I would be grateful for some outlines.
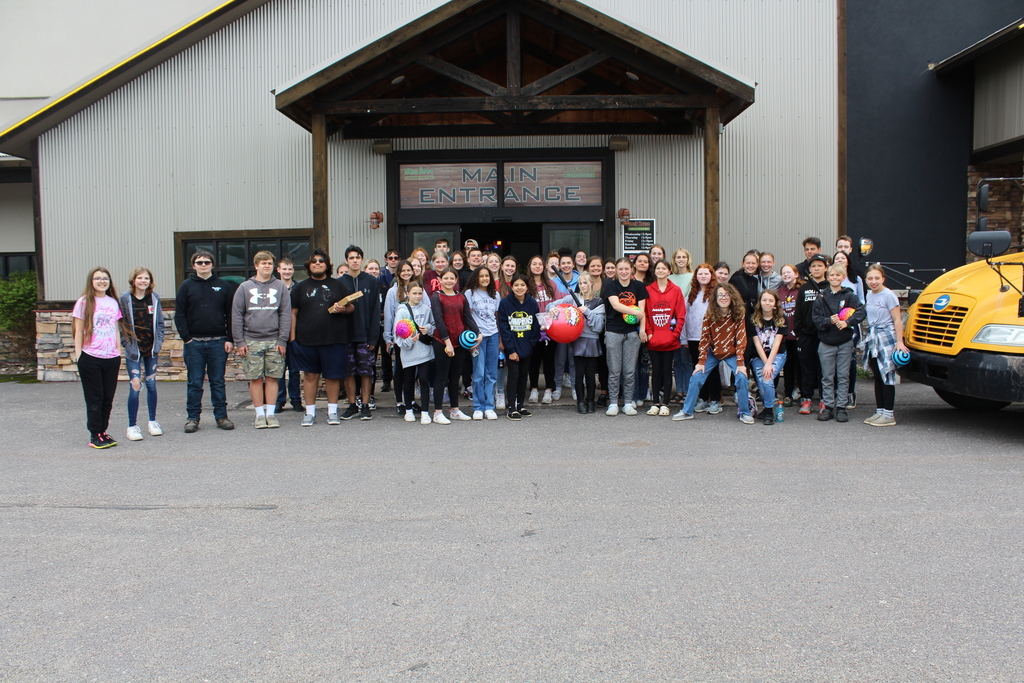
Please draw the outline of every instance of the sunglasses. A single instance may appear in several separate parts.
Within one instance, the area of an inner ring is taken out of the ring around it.
[[[196,260],[193,265],[212,265],[212,261],[208,260]]]
[[[315,258],[310,260],[310,262],[314,264],[318,263],[323,264],[327,263],[324,259],[320,258]]]
[[[400,258],[399,257],[395,255],[390,255],[392,256],[386,256],[386,260],[397,260]]]

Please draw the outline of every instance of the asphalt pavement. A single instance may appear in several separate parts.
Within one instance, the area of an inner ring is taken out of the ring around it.
[[[199,433],[183,434],[185,385],[161,382],[159,416],[166,435],[135,442],[124,440],[126,387],[120,385],[111,430],[121,445],[101,452],[87,448],[83,399],[77,384],[0,384],[0,681],[701,681],[1024,681],[1024,405],[984,415],[956,412],[919,384],[898,386],[896,428],[865,426],[867,385],[849,424],[821,423],[788,409],[784,424],[743,426],[730,411],[679,423],[663,417],[579,415],[568,405],[538,408],[533,418],[438,425],[407,424],[383,406],[371,420],[301,428],[299,413],[285,412],[278,430],[253,430],[245,383],[228,383],[234,432],[216,430],[207,406]]]

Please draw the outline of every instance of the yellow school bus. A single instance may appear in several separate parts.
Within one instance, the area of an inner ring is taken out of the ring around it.
[[[982,231],[972,233],[968,241],[970,252],[985,258],[946,273],[933,281],[910,307],[904,335],[905,344],[911,351],[911,361],[899,370],[902,377],[931,386],[941,398],[954,407],[970,411],[994,411],[1024,399],[1024,253],[1007,254],[1011,247],[1011,234],[1005,231]]]

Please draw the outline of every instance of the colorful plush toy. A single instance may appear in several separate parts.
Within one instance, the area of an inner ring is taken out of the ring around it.
[[[839,321],[845,321],[849,318],[855,313],[855,309],[850,307],[844,307],[839,311],[838,315]]]
[[[395,326],[395,332],[397,336],[403,339],[409,338],[416,332],[416,328],[414,322],[408,319],[399,319]]]
[[[632,306],[631,309],[636,312],[632,313],[624,313],[623,318],[626,323],[631,325],[635,325],[639,323],[640,317],[642,313],[639,307],[635,306]]]

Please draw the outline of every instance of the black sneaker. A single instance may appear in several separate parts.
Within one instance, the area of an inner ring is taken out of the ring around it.
[[[301,402],[302,401],[292,401],[292,408],[294,412],[305,412],[305,410]]]
[[[517,421],[522,419],[522,414],[518,411],[513,409],[509,409],[506,416],[508,419]]]
[[[775,421],[774,415],[771,410],[762,411],[763,416],[762,419],[762,423],[765,425],[774,425]]]
[[[355,403],[350,403],[348,407],[339,417],[343,420],[349,420],[359,414],[360,410]]]
[[[99,435],[102,440],[106,443],[108,447],[117,445],[117,441],[112,438],[108,433],[105,432]]]
[[[833,413],[831,409],[824,407],[818,415],[817,418],[818,421],[828,421],[833,419]]]
[[[369,401],[368,405],[370,410],[376,410],[377,408],[375,398],[372,394],[369,399]]]
[[[382,392],[387,393],[391,391],[392,390],[392,386],[390,382],[383,382],[381,388]]]
[[[525,408],[520,408],[518,412],[519,412],[522,417],[529,417],[533,415],[533,413],[527,409]]]
[[[96,449],[103,449],[108,448],[112,445],[107,443],[102,434],[93,434],[90,440],[89,446]]]
[[[396,411],[398,416],[400,417],[404,417],[406,410],[406,408],[404,404],[399,403],[396,407]]]
[[[840,423],[844,423],[849,421],[847,410],[843,408],[838,408],[835,414],[836,421]]]
[[[285,408],[285,404],[283,403],[278,403],[277,405],[276,403],[275,414],[279,414],[283,413]]]
[[[371,411],[370,405],[364,405],[360,411],[360,420],[372,420],[373,418]]]
[[[608,394],[600,394],[596,401],[596,406],[604,407],[608,405]]]

